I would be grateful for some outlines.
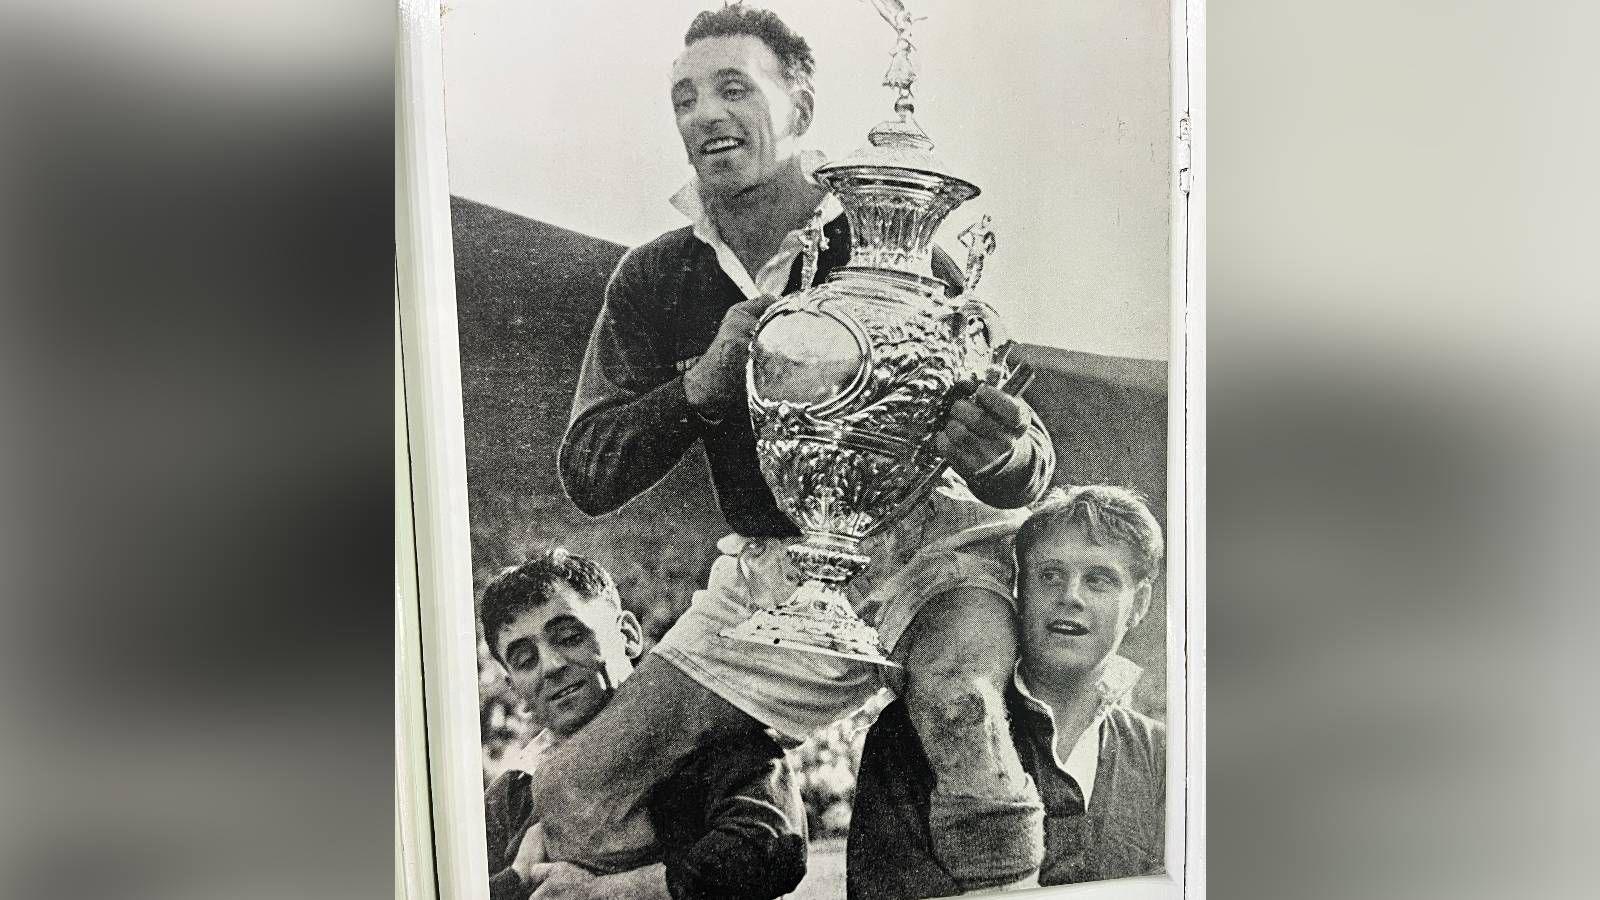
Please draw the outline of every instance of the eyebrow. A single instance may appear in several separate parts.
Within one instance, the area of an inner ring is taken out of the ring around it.
[[[546,622],[542,630],[546,633],[550,633],[556,630],[572,625],[583,626],[582,621],[575,616],[570,614],[564,614],[553,618]]]
[[[735,67],[725,67],[716,71],[712,76],[713,81],[729,78],[738,78],[742,80],[750,80],[750,76],[742,69]],[[693,82],[691,78],[685,77],[674,82],[671,88],[671,92],[675,93],[682,88],[693,88]]]

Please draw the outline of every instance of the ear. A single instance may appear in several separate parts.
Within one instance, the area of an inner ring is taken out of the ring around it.
[[[626,654],[630,660],[637,660],[643,653],[643,640],[642,627],[636,616],[630,611],[623,610],[618,617],[618,625],[624,640],[624,647]]]
[[[1146,579],[1136,590],[1133,606],[1131,610],[1127,630],[1131,630],[1139,624],[1149,612],[1152,592],[1152,582]]]
[[[791,97],[794,107],[794,112],[792,118],[792,129],[794,136],[799,137],[804,135],[809,129],[814,117],[814,96],[812,91],[798,88],[791,91]]]

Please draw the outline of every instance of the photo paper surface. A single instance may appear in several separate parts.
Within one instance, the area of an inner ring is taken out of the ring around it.
[[[1171,875],[1169,722],[1183,615],[1168,602],[1170,412],[1176,246],[1172,12],[1166,3],[987,4],[885,0],[767,3],[782,32],[713,1],[567,4],[458,0],[441,17],[445,119],[478,665],[490,896],[627,889],[626,896],[936,897],[990,889]],[[866,236],[865,189],[838,175],[872,145],[938,183],[897,193],[977,190],[940,215],[923,214],[922,256],[885,251],[895,235]],[[883,659],[828,636],[802,648],[806,623],[774,646],[728,635],[759,611],[775,609],[846,556],[865,560],[836,589]],[[881,403],[840,426],[845,399],[886,384],[884,330],[913,334],[932,388],[906,405],[936,408],[935,422],[894,431]],[[891,445],[912,465],[937,458],[906,496],[867,510],[859,496],[905,472],[861,461]],[[812,416],[786,433],[777,414],[751,422],[751,396]],[[910,333],[870,309],[919,309]],[[819,498],[850,511],[817,524]],[[840,551],[850,516],[868,536]],[[892,285],[868,304],[857,301],[867,283]],[[806,463],[795,442],[833,455]]]

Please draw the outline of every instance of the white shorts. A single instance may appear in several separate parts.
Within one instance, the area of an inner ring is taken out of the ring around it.
[[[781,739],[796,744],[818,729],[851,714],[887,684],[880,665],[726,638],[720,632],[745,620],[758,608],[773,606],[788,596],[800,580],[782,549],[790,540],[729,535],[717,542],[721,554],[713,564],[706,588],[696,592],[688,609],[653,650],[707,688],[768,727]],[[892,651],[925,601],[957,587],[976,587],[1012,603],[1011,537],[1029,512],[1025,509],[1001,511],[978,502],[958,477],[948,472],[927,501],[861,547],[873,563],[849,585],[852,606],[863,619],[877,628],[883,647]]]

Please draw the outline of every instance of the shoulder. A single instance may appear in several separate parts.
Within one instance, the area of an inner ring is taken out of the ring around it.
[[[681,268],[693,257],[693,246],[699,243],[688,226],[662,235],[648,242],[631,248],[624,253],[610,277],[607,289],[607,299],[613,305],[634,306],[625,301],[638,301],[660,290],[667,282],[666,275]]]
[[[519,809],[528,805],[531,797],[531,777],[525,772],[515,769],[506,771],[493,780],[485,792],[485,804],[492,813],[513,814]]]
[[[1135,754],[1153,773],[1164,773],[1167,747],[1167,729],[1164,723],[1124,706],[1116,706],[1109,713],[1107,719],[1117,737],[1121,752]]]
[[[692,227],[686,226],[661,235],[647,242],[631,248],[625,253],[618,265],[618,271],[660,268],[665,262],[683,260],[698,241],[694,236]]]

